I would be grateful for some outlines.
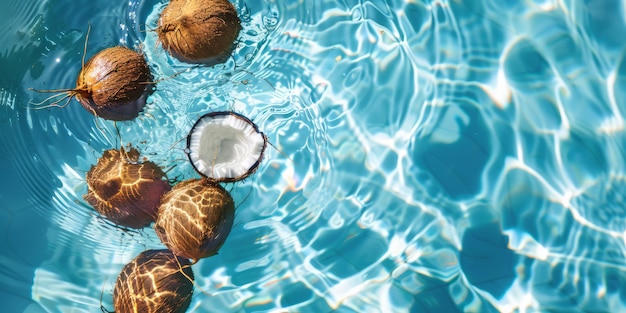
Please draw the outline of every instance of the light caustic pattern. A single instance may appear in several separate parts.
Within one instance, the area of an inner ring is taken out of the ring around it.
[[[244,182],[228,186],[237,204],[234,228],[219,254],[194,264],[197,285],[212,296],[195,291],[191,312],[332,312],[529,312],[559,310],[570,312],[618,312],[626,309],[624,254],[625,250],[626,210],[621,204],[626,194],[624,118],[626,81],[624,3],[614,0],[582,1],[401,1],[239,1],[235,3],[244,25],[232,59],[214,68],[192,68],[168,57],[156,42],[156,34],[147,30],[141,45],[157,78],[176,77],[160,81],[143,118],[119,125],[124,139],[163,166],[177,165],[167,174],[180,180],[196,176],[184,156],[184,137],[197,118],[207,112],[230,109],[252,118],[283,155],[271,148],[256,174]],[[81,187],[80,165],[96,159],[91,151],[82,149],[56,173],[50,237],[56,239],[55,253],[36,270],[33,298],[52,311],[81,304],[87,312],[99,307],[100,286],[141,250],[161,247],[152,230],[124,235],[94,217],[80,200]],[[75,139],[97,151],[117,140],[112,124],[100,121],[110,139],[93,127]],[[146,29],[153,29],[163,4],[153,3],[154,7],[131,7],[129,26],[146,21]],[[69,131],[65,120],[74,110],[65,116],[28,113],[37,123]],[[86,272],[84,276],[59,270],[71,265]],[[104,303],[110,303],[111,285],[106,283]],[[51,283],[60,289],[44,289]]]

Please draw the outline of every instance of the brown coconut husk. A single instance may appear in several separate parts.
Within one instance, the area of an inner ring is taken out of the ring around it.
[[[146,161],[139,163],[139,152],[131,147],[128,151],[124,149],[118,150],[113,149],[105,151],[95,166],[90,169],[86,176],[89,192],[83,197],[92,207],[107,219],[118,225],[133,228],[141,228],[153,222],[156,218],[161,196],[172,188],[165,179],[165,174],[154,162]]]
[[[78,76],[76,84],[76,98],[84,107],[95,115],[111,120],[129,120],[137,117],[145,105],[147,95],[151,90],[152,78],[149,67],[143,54],[125,47],[118,46],[105,49],[98,53],[87,62]]]
[[[113,297],[115,312],[121,313],[130,312],[153,313],[182,313],[186,311],[192,299],[194,274],[190,266],[189,260],[177,257],[167,250],[148,250],[140,254],[132,261],[125,266],[117,279],[114,290]]]
[[[108,120],[119,121],[134,119],[144,108],[148,94],[152,91],[152,75],[143,54],[125,47],[117,46],[102,50],[92,57],[82,68],[77,78],[75,89],[61,90],[35,90],[41,92],[61,92],[39,103],[44,104],[51,99],[56,99],[53,103],[35,108],[45,108],[53,106],[64,107],[74,96],[83,107],[93,114]],[[63,105],[58,104],[66,99]]]
[[[165,50],[170,54],[181,61],[189,63],[203,63],[212,64],[224,61],[232,51],[234,43],[241,29],[240,21],[235,7],[227,0],[172,0],[164,9],[159,19],[157,31],[159,40]]]
[[[158,210],[158,216],[154,227],[158,236],[165,246],[178,256],[192,259],[194,263],[203,258],[215,255],[224,243],[229,234],[233,224],[235,207],[233,199],[224,188],[205,179],[193,179],[176,184],[173,189],[164,195]]]

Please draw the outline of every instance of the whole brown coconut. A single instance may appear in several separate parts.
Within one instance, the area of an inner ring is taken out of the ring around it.
[[[191,63],[215,63],[220,62],[227,58],[233,48],[233,44],[241,29],[240,21],[235,8],[228,0],[172,0],[165,8],[161,14],[158,24],[157,32],[159,40],[166,51],[181,61]]]
[[[132,312],[151,313],[181,313],[186,311],[190,304],[193,291],[193,282],[194,276],[188,260],[176,256],[167,250],[148,250],[140,254],[132,261],[125,266],[117,279],[114,290],[113,297],[115,312],[120,313]]]
[[[152,87],[151,83],[152,77],[147,62],[142,54],[128,48],[117,46],[100,51],[88,61],[82,69],[77,78],[75,91],[77,100],[90,112],[105,119],[118,121],[134,119],[144,109],[146,98]]]
[[[87,174],[86,179],[88,186],[88,193],[83,197],[95,210],[114,223],[124,227],[140,228],[148,225],[155,220],[161,196],[171,189],[169,183],[164,180],[165,174],[157,165],[149,161],[139,163],[139,152],[131,147],[129,151],[112,149],[105,151],[95,166],[91,168]]]
[[[154,226],[156,232],[161,241],[176,255],[191,259],[195,262],[202,258],[215,255],[223,244],[229,234],[233,224],[235,207],[233,199],[224,188],[205,179],[192,179],[175,185],[172,190],[164,195],[158,210],[158,217]]]
[[[64,107],[75,97],[83,107],[93,114],[108,120],[119,121],[134,119],[144,108],[148,94],[152,91],[152,77],[147,63],[142,53],[120,46],[105,49],[99,52],[83,65],[77,79],[75,89],[42,90],[30,89],[40,92],[52,92],[56,94],[35,105],[33,109],[41,109],[51,107]],[[58,105],[65,100],[64,104]],[[46,104],[49,100],[52,103]]]

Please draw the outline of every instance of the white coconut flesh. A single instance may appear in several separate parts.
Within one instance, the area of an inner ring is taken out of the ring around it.
[[[210,178],[217,180],[230,180],[238,178],[245,178],[254,168],[260,162],[266,143],[264,135],[257,131],[256,127],[248,120],[233,114],[226,113],[222,115],[204,116],[196,124],[192,130],[188,145],[190,160],[198,172]]]

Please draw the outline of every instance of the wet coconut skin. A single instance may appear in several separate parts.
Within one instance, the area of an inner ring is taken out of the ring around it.
[[[162,243],[176,255],[196,261],[216,254],[227,238],[233,225],[235,206],[231,196],[224,188],[205,179],[192,179],[178,184],[163,196],[158,211],[158,217],[154,228]]]
[[[113,297],[115,312],[120,313],[130,312],[153,313],[182,313],[186,311],[190,304],[193,292],[193,283],[194,275],[189,260],[177,257],[167,250],[148,250],[140,254],[132,261],[125,266],[116,281]]]
[[[143,54],[125,47],[118,46],[102,50],[92,57],[84,66],[78,76],[76,83],[76,98],[82,106],[93,114],[108,120],[121,121],[134,119],[144,108],[147,96],[153,88],[151,72]]]
[[[147,226],[155,220],[161,196],[171,189],[169,183],[164,180],[165,174],[157,165],[149,161],[139,163],[139,154],[137,150],[131,148],[129,151],[112,149],[105,151],[95,166],[91,168],[87,174],[86,179],[88,186],[88,193],[83,197],[96,211],[117,225],[134,228],[141,228]]]
[[[241,29],[240,21],[235,7],[227,0],[172,0],[164,9],[159,19],[157,31],[160,42],[165,50],[171,55],[182,62],[212,64],[222,62],[229,56],[233,49],[234,43]]]

